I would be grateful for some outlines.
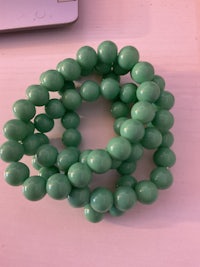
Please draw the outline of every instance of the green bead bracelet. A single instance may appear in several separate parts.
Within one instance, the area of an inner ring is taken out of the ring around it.
[[[29,86],[26,90],[26,97],[17,101],[13,104],[14,118],[4,124],[3,133],[7,140],[0,148],[0,158],[9,164],[4,173],[5,180],[9,185],[16,186],[22,185],[22,193],[28,200],[37,201],[41,199],[47,194],[53,199],[58,200],[66,199],[71,206],[76,208],[83,207],[85,218],[89,221],[95,223],[101,221],[107,212],[112,216],[120,216],[133,207],[138,202],[145,204],[152,204],[158,198],[158,191],[169,188],[173,182],[173,177],[169,168],[175,164],[176,158],[175,154],[171,149],[174,139],[171,129],[174,123],[174,118],[170,110],[174,104],[174,96],[169,92],[165,90],[165,80],[160,76],[155,74],[154,68],[149,62],[139,61],[139,52],[134,46],[125,46],[119,52],[116,44],[111,41],[103,41],[96,50],[89,46],[83,46],[77,52],[75,59],[67,58],[59,62],[55,70],[49,70],[42,73],[39,79],[39,84]],[[115,134],[105,148],[80,151],[79,146],[82,140],[82,133],[78,130],[81,120],[77,110],[84,101],[90,102],[97,101],[101,97],[111,102],[111,114],[114,119],[113,128]],[[149,179],[137,180],[133,175],[137,165],[137,161],[142,158],[145,150],[153,150],[153,162],[155,166],[149,175]],[[94,173],[102,174],[107,172],[114,168],[119,175],[112,190],[102,186],[91,189],[90,187]],[[61,140],[65,148],[61,151],[52,144],[48,134],[54,127],[54,121],[59,119],[64,129]],[[21,160],[24,155],[32,156],[32,166],[38,171],[38,175],[31,176],[29,169]],[[86,80],[81,83],[80,77],[92,74],[99,75],[102,81]],[[128,83],[120,84],[120,76],[130,74],[131,79]],[[37,115],[37,107],[44,107],[43,113]],[[55,99],[55,92],[59,94]]]

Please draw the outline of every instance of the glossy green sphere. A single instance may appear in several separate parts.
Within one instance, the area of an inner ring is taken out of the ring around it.
[[[134,144],[132,146],[131,153],[127,160],[128,161],[138,161],[143,156],[144,150],[143,146],[139,143]]]
[[[90,149],[86,150],[84,150],[80,153],[79,160],[82,164],[83,163],[87,164],[87,160],[88,156],[90,153],[91,152],[93,151]]]
[[[164,147],[170,147],[172,146],[174,142],[174,138],[173,134],[169,131],[168,131],[162,134],[162,141],[161,146]]]
[[[74,82],[72,81],[65,81],[64,86],[62,87],[63,88],[58,91],[59,95],[63,96],[61,95],[69,89],[75,89],[75,87],[76,87]]]
[[[58,154],[57,161],[57,165],[60,171],[68,171],[69,167],[73,164],[77,162],[79,159],[79,153],[78,149],[77,149],[73,147],[68,147],[68,148],[63,150]]]
[[[159,98],[160,94],[160,89],[158,85],[152,81],[145,81],[138,86],[136,94],[139,101],[146,101],[152,103],[156,101]]]
[[[52,130],[54,126],[54,120],[47,115],[45,114],[37,114],[39,115],[35,116],[34,121],[34,125],[37,130],[42,133],[44,133],[48,132]]]
[[[173,94],[167,91],[162,91],[164,92],[161,92],[160,96],[157,100],[155,104],[160,107],[160,108],[169,110],[174,106],[175,100],[174,96],[172,95]]]
[[[133,106],[131,110],[131,116],[132,118],[141,122],[145,124],[151,122],[153,119],[155,115],[155,109],[151,103],[144,101],[140,101],[133,105]]]
[[[87,165],[87,164],[82,163],[78,162],[70,166],[70,167],[68,171],[68,177],[72,185],[78,188],[83,188],[87,186],[90,182],[92,178],[92,173],[90,169]]]
[[[162,135],[159,130],[153,127],[146,127],[145,130],[144,136],[142,140],[141,139],[141,144],[142,144],[144,148],[149,149],[155,149],[159,147],[161,145],[162,141]]]
[[[113,205],[113,196],[111,191],[105,188],[100,187],[98,188],[97,188],[91,193],[90,198],[90,204],[92,208],[96,211],[100,213],[104,213],[110,210]]]
[[[92,170],[97,173],[104,173],[111,169],[112,164],[112,160],[108,152],[102,149],[99,149],[91,151],[87,157],[87,163],[88,165],[91,169]]]
[[[53,146],[49,144],[45,144],[41,146],[40,146],[37,151],[37,159],[40,165],[44,166],[45,167],[50,167],[54,165],[56,163],[57,159],[58,153],[57,149]]]
[[[167,110],[161,109],[163,110],[158,110],[155,115],[154,120],[153,118],[152,124],[162,132],[166,132],[173,127],[174,123],[174,118],[172,114],[172,113]]]
[[[79,146],[79,145],[81,142],[81,133],[76,129],[73,128],[65,130],[62,136],[62,142],[66,147],[73,146]]]
[[[30,172],[28,167],[23,163],[19,162],[11,162],[7,167],[4,173],[4,177],[6,182],[11,185],[14,186],[18,186],[22,184],[29,176]]]
[[[107,79],[103,79],[100,86],[101,93],[105,99],[110,100],[112,100],[116,98],[120,91],[120,89],[119,82],[111,78],[105,78]]]
[[[83,100],[88,101],[90,102],[95,101],[99,98],[100,94],[100,87],[96,82],[89,80],[86,81],[81,85],[80,90],[80,94]]]
[[[64,116],[63,116],[61,120],[62,126],[66,129],[73,128],[77,128],[80,124],[80,116],[74,111],[67,111]]]
[[[3,161],[8,162],[16,162],[20,160],[23,157],[24,153],[24,148],[22,144],[16,141],[12,140],[9,140],[7,141],[1,145],[0,150],[0,157]]]
[[[154,75],[153,79],[151,80],[154,82],[158,85],[161,91],[163,91],[165,87],[165,80],[159,75]]]
[[[49,70],[45,72],[44,72],[40,75],[40,79],[41,85],[42,85],[48,89],[50,91],[60,91],[63,87],[65,82],[64,78],[58,71],[54,70]]]
[[[133,103],[137,101],[136,94],[137,86],[133,83],[127,83],[123,85],[122,86],[120,92],[120,100],[124,103],[128,104]]]
[[[111,156],[115,159],[120,160],[122,161],[127,159],[130,156],[131,152],[131,144],[128,140],[123,137],[114,137],[109,141],[107,146],[107,150]]]
[[[136,178],[130,175],[122,175],[124,176],[120,176],[116,183],[116,187],[124,186],[128,186],[134,189],[135,185],[136,187],[137,181],[138,180],[134,179]]]
[[[66,58],[68,59],[65,59],[59,63],[58,62],[57,69],[63,76],[64,76],[65,80],[70,81],[78,80],[80,78],[81,72],[81,68],[77,61],[71,58]]]
[[[110,215],[114,217],[116,217],[120,216],[124,214],[124,211],[122,211],[118,209],[113,205],[109,211]]]
[[[135,47],[131,46],[125,46],[119,51],[118,58],[118,64],[123,68],[129,70],[131,70],[138,61],[139,59],[139,53],[137,49]]]
[[[40,167],[39,170],[39,176],[41,176],[47,180],[49,177],[57,173],[59,173],[59,169],[55,166],[50,166],[52,167]]]
[[[62,101],[66,109],[67,108],[69,110],[75,110],[80,107],[80,106],[82,102],[81,96],[80,95],[77,91],[73,89],[68,89],[70,90],[65,91],[62,96]]]
[[[87,204],[84,208],[84,214],[86,219],[90,222],[95,223],[99,222],[103,220],[104,214],[102,213],[100,213],[96,211],[92,208],[90,204]]]
[[[54,199],[61,200],[67,198],[67,197],[71,191],[71,185],[66,175],[59,173],[55,173],[57,174],[53,174],[47,181],[46,188],[46,192],[47,190],[48,195]]]
[[[114,204],[116,208],[122,211],[124,211],[128,210],[133,207],[137,200],[137,198],[134,190],[129,186],[121,186],[117,188],[116,189],[114,193]]]
[[[114,63],[112,68],[115,75],[120,76],[127,74],[129,71],[129,70],[123,68],[117,63],[119,62],[116,62]]]
[[[86,70],[92,71],[96,64],[98,59],[96,52],[92,47],[88,46],[83,46],[77,51],[76,58],[77,61],[81,67],[81,69]]]
[[[116,61],[117,55],[117,47],[115,43],[111,41],[107,40],[109,41],[105,41],[100,44],[97,49],[98,53],[98,57],[100,60],[102,62],[106,64],[111,64]]]
[[[13,119],[6,122],[3,128],[3,132],[5,137],[10,140],[21,141],[27,136],[28,132],[28,128],[26,123],[21,120],[15,119]]]
[[[31,163],[34,169],[39,171],[42,167],[38,162],[37,157],[37,155],[34,155],[32,158]],[[46,178],[45,176],[44,178]]]
[[[114,132],[118,135],[120,135],[120,128],[124,121],[125,122],[127,119],[127,117],[121,117],[117,118],[114,122],[113,127]]]
[[[164,147],[160,147],[159,150],[158,148],[154,154],[154,161],[157,166],[164,167],[171,167],[175,164],[176,160],[176,158],[175,154],[170,148]]]
[[[145,131],[143,124],[140,121],[132,119],[128,119],[124,122],[123,122],[120,128],[120,134],[123,138],[124,137],[130,141],[130,142],[135,143],[136,143],[142,139],[144,135]]]
[[[53,119],[57,119],[62,117],[65,113],[65,107],[62,102],[58,99],[54,99],[56,98],[52,99],[51,99],[45,107],[46,114],[51,118]]]
[[[173,178],[172,174],[169,169],[162,167],[157,167],[151,172],[150,177],[151,181],[156,185],[158,189],[165,189],[169,188],[172,184],[173,182]]]
[[[31,101],[23,99],[19,99],[21,100],[17,100],[13,105],[13,112],[16,118],[20,119],[26,122],[27,122],[32,119],[35,115],[36,113],[36,109],[34,105],[33,105]]]
[[[137,196],[138,201],[144,204],[149,204],[154,203],[158,196],[158,191],[156,185],[152,182],[148,180],[141,180],[143,181],[139,181],[135,187],[135,191]]]
[[[118,173],[122,175],[129,175],[133,173],[136,169],[136,162],[132,161],[133,162],[127,161],[123,161],[117,169]]]
[[[138,83],[141,83],[147,81],[151,81],[154,77],[154,69],[152,65],[148,62],[138,62],[133,68],[131,71],[131,76],[134,81]]]
[[[28,200],[32,201],[36,201],[40,200],[45,196],[46,192],[46,182],[45,178],[44,178],[40,176],[32,176],[25,180],[25,181],[23,184],[23,189],[22,187],[23,194]]]
[[[111,107],[111,113],[112,117],[114,117],[116,119],[121,117],[125,117],[127,116],[129,112],[129,108],[128,105],[120,101],[117,101],[113,103]]]
[[[106,75],[110,73],[111,72],[112,64],[105,64],[105,63],[100,61],[99,59],[95,67],[95,72],[96,70],[97,74],[102,75]]]
[[[33,105],[38,106],[42,106],[47,104],[49,100],[49,93],[47,88],[43,86],[39,85],[30,85],[26,90],[26,95],[29,100]]]
[[[32,155],[36,154],[37,151],[40,146],[44,144],[48,144],[49,142],[48,137],[43,134],[35,133],[37,134],[32,134],[26,137],[23,142],[24,152],[27,155]]]
[[[69,202],[71,206],[78,208],[79,207],[83,207],[87,204],[89,203],[90,197],[90,191],[89,187],[79,188],[77,188],[73,187],[69,195],[68,196],[68,202]]]

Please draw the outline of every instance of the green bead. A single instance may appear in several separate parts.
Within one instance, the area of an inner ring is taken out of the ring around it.
[[[162,132],[166,132],[173,127],[174,122],[174,118],[172,114],[172,113],[167,110],[158,110],[155,115],[154,120],[153,118],[152,124]]]
[[[96,52],[92,47],[88,46],[83,46],[77,51],[76,58],[77,61],[83,70],[87,70],[92,71],[96,64],[98,59]]]
[[[136,178],[130,175],[124,175],[122,176],[118,179],[116,183],[116,187],[127,186],[131,187],[133,190],[135,186],[136,186],[137,182],[137,180],[135,179]]]
[[[156,101],[159,98],[160,94],[160,89],[158,85],[154,82],[152,81],[145,81],[138,86],[136,94],[139,101],[146,101],[152,103]]]
[[[123,123],[124,122],[128,119],[125,117],[120,117],[118,118],[114,121],[113,128],[116,134],[120,135],[120,128]]]
[[[71,58],[66,58],[68,59],[65,59],[59,63],[58,62],[57,69],[63,76],[64,76],[65,80],[69,81],[78,80],[80,78],[81,72],[81,68],[77,61]]]
[[[176,158],[175,154],[170,148],[164,147],[160,147],[154,154],[154,161],[157,166],[166,167],[171,167],[175,164],[176,160]]]
[[[110,215],[114,217],[120,216],[124,214],[124,211],[122,211],[118,209],[113,205],[109,211]]]
[[[65,107],[62,102],[58,99],[51,99],[45,107],[45,110],[48,116],[53,119],[57,119],[62,117],[63,115],[64,117],[65,111],[66,113]]]
[[[33,201],[37,201],[41,199],[45,196],[46,192],[46,182],[45,178],[44,178],[40,176],[32,176],[25,180],[25,181],[23,184],[23,188],[22,190],[24,195],[28,200]]]
[[[91,193],[90,198],[90,204],[92,208],[96,211],[100,213],[104,213],[110,210],[113,205],[113,196],[111,191],[105,188],[98,187],[100,188],[97,188]]]
[[[0,157],[3,161],[8,162],[16,162],[20,160],[23,157],[24,153],[24,149],[22,144],[17,142],[18,141],[10,140],[1,145],[0,150]]]
[[[122,68],[116,61],[113,66],[113,71],[116,75],[120,76],[125,75],[129,72],[129,70]]]
[[[86,218],[89,222],[95,223],[99,222],[103,220],[104,214],[102,213],[97,212],[93,209],[92,208],[90,205],[91,204],[87,204],[84,208],[84,214]]]
[[[156,185],[158,189],[166,189],[170,187],[172,185],[173,181],[173,177],[169,169],[162,167],[157,167],[151,172],[150,177],[151,181]]]
[[[73,128],[65,130],[62,136],[62,142],[66,147],[73,146],[79,146],[79,145],[81,142],[81,135],[79,131],[76,129]]]
[[[38,106],[42,106],[47,104],[49,100],[49,93],[46,87],[39,85],[30,85],[26,90],[26,95],[28,99],[33,105]]]
[[[41,176],[45,178],[46,179],[47,179],[51,176],[59,172],[59,170],[56,166],[53,166],[49,167],[41,167],[39,170],[39,176]]]
[[[54,126],[54,120],[45,114],[40,114],[36,116],[35,115],[34,121],[34,125],[37,130],[42,133],[44,133],[48,132],[52,130]]]
[[[146,62],[138,62],[133,68],[131,71],[131,76],[134,81],[138,83],[141,83],[147,81],[151,81],[154,77],[154,69],[152,65],[150,63]]]
[[[123,137],[114,137],[108,142],[107,149],[110,155],[115,159],[123,161],[127,159],[128,159],[129,155],[130,157],[131,151],[131,145],[129,141]]]
[[[86,165],[88,156],[92,150],[89,149],[87,150],[82,151],[79,157],[79,161],[82,163],[85,163]]]
[[[28,133],[27,124],[24,122],[20,120],[16,119],[12,119],[12,120],[7,121],[3,128],[3,132],[5,137],[10,140],[21,141],[26,137]]]
[[[63,85],[62,90],[61,88],[58,92],[61,96],[66,90],[71,89],[75,89],[75,83],[72,81],[65,81],[64,86]]]
[[[119,82],[120,82],[120,76],[115,73],[112,71],[108,73],[104,75],[103,74],[103,79],[105,79],[110,78],[115,80]]]
[[[162,91],[164,92],[161,92],[160,96],[156,102],[154,103],[158,106],[163,109],[165,109],[170,110],[174,105],[175,100],[173,95],[171,95],[173,94],[167,91]]]
[[[149,149],[154,149],[158,148],[161,144],[162,140],[162,136],[160,132],[160,131],[153,127],[146,127],[145,129],[145,133],[143,138],[141,142],[141,144],[142,144],[144,148]]]
[[[28,167],[23,163],[19,162],[11,162],[7,167],[4,173],[5,181],[9,184],[13,186],[18,186],[22,184],[29,176],[30,172]]]
[[[49,70],[45,72],[43,72],[40,76],[40,81],[42,85],[46,87],[49,91],[54,91],[52,92],[59,91],[63,88],[65,82],[63,77],[58,71],[54,70]]]
[[[79,159],[79,152],[77,148],[72,147],[68,147],[68,148],[63,150],[58,154],[57,161],[57,165],[60,171],[68,171],[69,167],[73,164],[77,162]]]
[[[136,169],[136,164],[133,160],[132,162],[128,161],[123,161],[125,162],[122,162],[120,166],[117,169],[118,173],[120,173],[122,175],[129,175],[133,173]]]
[[[62,117],[61,122],[64,128],[66,129],[73,128],[77,128],[80,124],[80,118],[78,114],[76,112],[72,111],[67,111],[67,113]]]
[[[77,187],[78,188],[83,188],[87,186],[90,182],[92,178],[92,173],[90,169],[87,165],[87,164],[82,163],[78,162],[70,166],[69,170],[68,171],[68,177],[73,186]]]
[[[112,100],[116,98],[120,91],[120,89],[119,82],[111,78],[107,78],[103,80],[102,81],[100,87],[101,93],[105,99],[110,100]]]
[[[31,162],[34,169],[37,170],[41,170],[39,169],[43,167],[38,163],[37,157],[35,154],[32,158]]]
[[[131,116],[132,118],[140,121],[145,124],[151,122],[153,119],[155,115],[155,109],[151,103],[144,101],[140,101],[133,105],[133,106],[131,110]]]
[[[162,77],[158,75],[154,75],[153,79],[151,80],[154,82],[159,86],[161,92],[162,91],[163,91],[165,87],[165,81]]]
[[[111,112],[112,116],[116,119],[120,117],[125,117],[127,116],[129,112],[129,108],[128,105],[120,101],[117,101],[113,103],[111,107]]]
[[[120,99],[123,103],[128,104],[133,103],[131,102],[135,102],[137,101],[136,94],[137,86],[133,83],[125,83],[127,84],[122,85],[120,92]]]
[[[86,187],[82,188],[73,188],[68,196],[68,202],[69,202],[71,206],[78,208],[79,207],[83,207],[87,204],[89,203],[90,197],[90,191],[89,187]]]
[[[152,182],[148,180],[141,180],[143,181],[139,181],[135,187],[135,191],[137,196],[138,201],[144,204],[150,204],[154,202],[157,199],[158,195],[158,191],[156,185]]]
[[[39,164],[40,164],[45,167],[50,167],[54,165],[56,163],[57,159],[58,153],[57,149],[53,146],[49,144],[45,144],[41,146],[40,146],[37,151],[37,157]]]
[[[162,141],[161,146],[164,147],[170,147],[172,146],[174,142],[174,138],[173,134],[169,131],[168,131],[162,134]]]
[[[62,97],[62,101],[65,107],[69,110],[75,110],[80,107],[80,106],[82,102],[82,101],[81,97],[79,93],[73,89],[69,89],[63,93]]]
[[[136,195],[133,189],[129,186],[121,186],[117,188],[114,193],[114,204],[116,208],[122,211],[124,211],[128,210],[133,207],[137,200]]]
[[[131,70],[136,63],[138,62],[139,58],[139,53],[137,49],[135,47],[131,46],[124,46],[120,51],[118,57],[118,64],[123,68],[129,70]]]
[[[98,52],[98,56],[100,60],[106,64],[111,64],[116,60],[117,56],[117,48],[116,44],[111,41],[104,41],[99,45],[97,50]]]
[[[29,100],[21,99],[17,101],[13,104],[13,112],[16,118],[20,119],[26,122],[27,122],[32,119],[35,115],[36,111],[35,107]]]
[[[26,123],[27,129],[27,136],[33,134],[35,130],[35,127],[33,122],[30,121]]]
[[[90,102],[95,101],[99,98],[100,94],[100,89],[99,85],[96,82],[88,80],[86,81],[81,85],[80,90],[80,94],[83,100],[88,101]]]
[[[112,160],[108,152],[102,149],[98,149],[96,150],[92,150],[94,151],[90,152],[87,158],[87,163],[88,165],[94,172],[99,173],[104,173],[111,169],[112,164]]]
[[[119,167],[122,163],[122,161],[115,159],[112,158],[112,164],[111,169],[115,169],[119,168]]]
[[[40,146],[44,144],[48,144],[49,142],[48,138],[44,135],[40,134],[35,133],[37,134],[34,134],[30,135],[24,139],[23,143],[24,149],[24,153],[27,155],[32,155],[36,154],[37,151]]]
[[[124,122],[123,122],[120,128],[120,134],[123,138],[124,137],[130,141],[130,142],[135,143],[136,143],[142,139],[144,135],[145,131],[143,124],[140,121],[132,119],[128,119]]]
[[[57,174],[54,174],[47,180],[46,189],[48,195],[52,198],[57,200],[61,200],[67,198],[67,197],[71,191],[71,185],[66,175],[59,173],[55,173]]]
[[[143,146],[139,143],[135,144],[132,145],[131,153],[127,160],[128,161],[132,161],[130,162],[134,161],[138,161],[143,156],[144,152]]]
[[[105,75],[110,73],[111,71],[111,69],[112,65],[110,64],[106,64],[100,61],[99,60],[95,67],[95,71],[100,75]]]

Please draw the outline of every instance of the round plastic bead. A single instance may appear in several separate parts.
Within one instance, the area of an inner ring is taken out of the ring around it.
[[[29,100],[21,99],[19,100],[17,100],[13,105],[13,112],[16,118],[20,119],[27,122],[32,119],[35,115],[36,111],[35,107]]]
[[[48,138],[44,135],[42,135],[42,136],[36,133],[37,134],[33,134],[26,137],[23,142],[24,152],[27,155],[32,155],[36,154],[37,151],[39,147],[43,144],[48,144],[49,142]]]
[[[154,77],[154,69],[152,65],[150,63],[146,62],[138,62],[133,68],[131,71],[131,76],[134,81],[138,83],[141,83],[147,81],[151,81]]]
[[[163,110],[158,110],[155,115],[154,119],[152,120],[152,124],[162,132],[166,132],[173,127],[174,122],[174,118],[172,114],[172,113],[167,110],[161,109]]]
[[[64,84],[65,81],[63,77],[58,71],[54,70],[50,70],[43,72],[40,76],[40,81],[42,85],[46,87],[49,91],[53,91],[53,92],[61,90],[63,88]]]
[[[164,147],[160,147],[154,154],[154,161],[157,166],[166,167],[171,167],[175,164],[176,160],[176,157],[174,153],[170,148]]]
[[[120,173],[122,175],[129,175],[133,173],[136,169],[136,164],[133,160],[132,162],[128,161],[124,161],[124,163],[123,161],[117,169],[118,173]]]
[[[142,83],[138,86],[136,93],[138,101],[146,101],[152,103],[156,101],[159,98],[160,94],[160,89],[158,85],[152,81],[146,81]]]
[[[64,76],[65,80],[70,81],[78,80],[80,78],[81,72],[81,68],[77,61],[71,58],[66,58],[68,59],[65,59],[59,63],[58,62],[57,69],[63,76]]]
[[[97,62],[98,58],[96,52],[92,47],[88,46],[83,46],[77,51],[76,58],[77,61],[83,70],[89,70],[91,72],[95,66]]]
[[[160,131],[153,127],[146,127],[145,129],[145,133],[143,139],[141,140],[141,144],[142,144],[144,148],[149,149],[155,149],[157,148],[161,145],[162,141],[162,136],[160,132]]]
[[[18,186],[22,184],[28,178],[30,173],[29,169],[24,163],[18,162],[11,162],[7,167],[4,173],[4,177],[6,182],[11,185],[14,186]]]
[[[155,115],[155,109],[151,103],[144,101],[140,101],[133,105],[133,106],[131,110],[131,117],[136,120],[138,120],[145,124],[151,122],[153,119]]]
[[[3,161],[8,162],[16,162],[20,160],[23,156],[24,154],[24,150],[23,145],[17,142],[18,141],[11,140],[9,140],[7,141],[1,145],[0,150],[0,157]]]
[[[109,211],[110,215],[114,217],[116,217],[120,216],[124,214],[124,211],[122,211],[118,209],[113,205]]]
[[[82,151],[79,157],[79,161],[82,163],[83,163],[87,164],[87,160],[88,156],[92,150],[90,149]]]
[[[139,53],[137,49],[135,47],[131,46],[124,46],[120,51],[118,55],[118,64],[123,68],[129,70],[131,70],[136,63],[138,62],[139,58]]]
[[[95,71],[100,75],[105,75],[110,73],[111,71],[111,69],[112,65],[110,64],[106,64],[100,61],[99,60],[95,67]]]
[[[162,77],[158,75],[154,75],[153,79],[151,80],[154,82],[158,85],[161,91],[163,91],[165,87],[165,81]]]
[[[39,171],[42,167],[38,162],[37,157],[35,154],[32,158],[31,162],[34,169]]]
[[[120,76],[127,74],[129,71],[129,70],[123,68],[117,63],[119,62],[115,62],[113,66],[113,71],[115,75]]]
[[[145,132],[143,124],[140,121],[132,119],[128,119],[124,122],[123,122],[120,128],[120,134],[121,136],[126,138],[127,139],[131,142],[133,143],[137,143],[139,141],[143,138]]]
[[[99,173],[104,173],[111,169],[112,164],[112,160],[108,152],[102,149],[99,149],[91,151],[87,157],[87,163],[88,165],[94,172]]]
[[[116,187],[124,186],[128,186],[132,188],[133,190],[135,186],[136,186],[137,182],[137,180],[135,179],[136,178],[130,175],[124,175],[120,177],[119,178],[116,183]]]
[[[91,193],[90,198],[90,204],[92,208],[96,211],[100,213],[104,213],[110,210],[113,205],[113,196],[111,191],[105,188],[98,187],[100,188],[97,188]]]
[[[113,127],[115,133],[119,135],[120,135],[120,128],[124,121],[125,122],[127,119],[127,117],[121,117],[117,118],[114,122]]]
[[[4,127],[3,128],[3,132],[5,137],[10,140],[20,141],[24,139],[27,135],[28,133],[27,124],[21,120],[16,119],[12,119],[5,123]]]
[[[84,187],[86,188],[73,188],[68,196],[68,202],[69,202],[71,206],[76,207],[76,208],[83,207],[87,204],[89,203],[90,197],[90,191],[89,187]]]
[[[59,173],[59,169],[55,166],[50,166],[52,167],[40,167],[39,172],[39,176],[41,176],[46,179],[47,179],[51,176],[57,173]]]
[[[73,128],[77,128],[80,124],[80,118],[78,114],[76,112],[72,111],[67,111],[67,113],[62,117],[61,122],[64,128],[66,129]]]
[[[111,112],[112,116],[116,119],[121,117],[125,117],[127,116],[129,112],[129,108],[128,105],[120,101],[117,101],[113,103],[111,107]]]
[[[44,133],[48,132],[52,130],[54,126],[54,120],[45,114],[37,114],[39,115],[35,116],[34,121],[34,125],[37,130],[42,133]]]
[[[151,181],[156,185],[158,189],[166,189],[170,187],[172,185],[173,181],[173,177],[169,169],[162,167],[157,167],[151,172],[150,177]]]
[[[114,137],[108,142],[107,149],[109,153],[114,159],[121,160],[125,160],[130,156],[131,152],[131,145],[129,141],[123,137]]]
[[[104,41],[99,45],[97,50],[98,52],[98,56],[100,60],[106,64],[111,64],[116,61],[117,55],[117,48],[116,44],[111,41]]]
[[[137,198],[134,190],[129,186],[121,186],[117,188],[116,189],[114,193],[114,204],[116,208],[122,211],[124,211],[128,210],[133,207],[137,200]]]
[[[111,78],[105,78],[107,79],[103,79],[100,86],[101,93],[105,99],[110,100],[111,100],[115,99],[118,95],[120,91],[120,89],[119,82]]]
[[[81,97],[79,93],[73,89],[68,89],[70,90],[65,91],[62,96],[62,101],[65,107],[69,110],[75,110],[80,107],[80,106],[82,102]]]
[[[30,122],[26,122],[27,130],[27,136],[33,134],[35,130],[35,127],[33,122],[29,121]]]
[[[68,171],[69,167],[73,164],[77,162],[79,158],[79,153],[78,149],[77,149],[73,147],[68,147],[68,148],[63,150],[58,154],[57,161],[57,165],[60,171]]]
[[[173,95],[171,95],[173,94],[167,91],[162,91],[164,92],[161,92],[160,96],[155,103],[158,106],[163,109],[165,109],[170,110],[174,105],[175,100]]]
[[[141,180],[143,181],[139,181],[135,187],[135,191],[137,196],[138,201],[144,204],[152,204],[157,199],[158,195],[158,191],[156,185],[152,182],[148,180]]]
[[[137,101],[136,94],[137,86],[133,83],[127,83],[123,85],[122,86],[120,92],[120,100],[124,103],[128,104],[133,103]]]
[[[104,214],[102,213],[100,213],[94,210],[90,205],[91,204],[87,204],[84,208],[84,214],[86,219],[90,222],[95,223],[99,222],[103,220]]]
[[[25,181],[23,184],[23,193],[26,198],[31,201],[37,201],[41,199],[45,196],[46,192],[46,182],[45,178],[44,178],[40,176],[32,176],[25,180]]]
[[[78,188],[83,188],[87,186],[90,182],[92,178],[92,173],[90,169],[87,165],[83,163],[78,162],[72,165],[71,165],[68,171],[68,177],[73,186],[77,187]]]
[[[41,146],[40,146],[37,151],[37,159],[39,163],[40,164],[45,167],[50,167],[54,165],[56,163],[57,159],[58,153],[57,149],[53,146],[49,144],[45,144]]]
[[[69,89],[75,89],[75,83],[72,81],[65,81],[64,86],[57,92],[61,95],[66,91]]]
[[[174,142],[174,138],[173,134],[169,131],[168,131],[162,134],[162,141],[161,146],[164,147],[170,147],[172,146]]]
[[[143,155],[144,151],[143,146],[139,143],[135,144],[132,145],[131,153],[127,160],[125,161],[132,161],[130,162],[134,161],[138,161]]]
[[[83,100],[88,101],[90,102],[95,101],[99,98],[100,94],[100,87],[96,82],[88,80],[89,81],[86,81],[81,85],[80,90],[80,94]]]
[[[38,106],[42,106],[47,104],[49,100],[49,93],[46,87],[39,85],[30,85],[26,90],[26,95],[29,100],[33,105]]]
[[[65,130],[62,136],[62,142],[66,147],[73,146],[79,146],[79,145],[81,142],[81,135],[79,131],[76,129],[73,128]]]
[[[45,111],[50,118],[55,119],[61,118],[65,113],[66,112],[65,107],[62,102],[58,99],[51,99],[45,107]]]
[[[67,198],[67,197],[71,191],[71,185],[66,175],[59,173],[55,173],[57,174],[54,174],[47,180],[46,189],[47,192],[50,197],[57,200],[61,200]]]

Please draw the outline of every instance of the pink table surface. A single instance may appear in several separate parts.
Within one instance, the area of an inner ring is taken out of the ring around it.
[[[135,208],[127,212],[124,216],[117,218],[106,216],[105,220],[98,224],[92,224],[86,221],[83,215],[83,209],[72,209],[66,201],[56,201],[47,196],[43,200],[33,203],[25,199],[22,195],[20,187],[12,187],[6,184],[2,175],[7,164],[0,162],[0,267],[29,267],[94,266],[98,267],[103,266],[169,267],[200,266],[200,179],[199,174],[200,124],[199,120],[200,110],[200,0],[158,0],[150,1],[146,0],[104,1],[79,0],[79,20],[75,23],[63,28],[4,34],[0,35],[0,126],[1,130],[6,121],[13,117],[11,109],[13,101],[25,97],[25,90],[28,85],[38,83],[38,78],[41,72],[55,67],[58,62],[66,57],[74,57],[78,48],[83,45],[90,45],[96,48],[101,41],[108,39],[115,41],[120,49],[125,45],[135,45],[141,53],[141,60],[149,61],[154,65],[156,72],[166,78],[166,90],[172,91],[176,98],[176,104],[172,111],[176,119],[173,131],[175,138],[174,150],[177,156],[177,163],[172,169],[174,176],[174,185],[168,190],[160,192],[159,199],[155,204],[148,206],[137,204]],[[81,109],[83,119],[81,130],[84,136],[83,147],[99,148],[104,147],[111,136],[113,136],[112,121],[106,109],[106,105],[102,103],[98,107],[94,104]],[[143,162],[136,174],[139,179],[147,178],[149,165]],[[96,177],[98,185],[102,185],[109,176],[113,183],[116,178],[115,172],[110,174]],[[51,135],[55,138],[59,138],[60,130],[54,131]],[[1,132],[0,144],[6,140]],[[30,158],[25,160],[30,166]]]

